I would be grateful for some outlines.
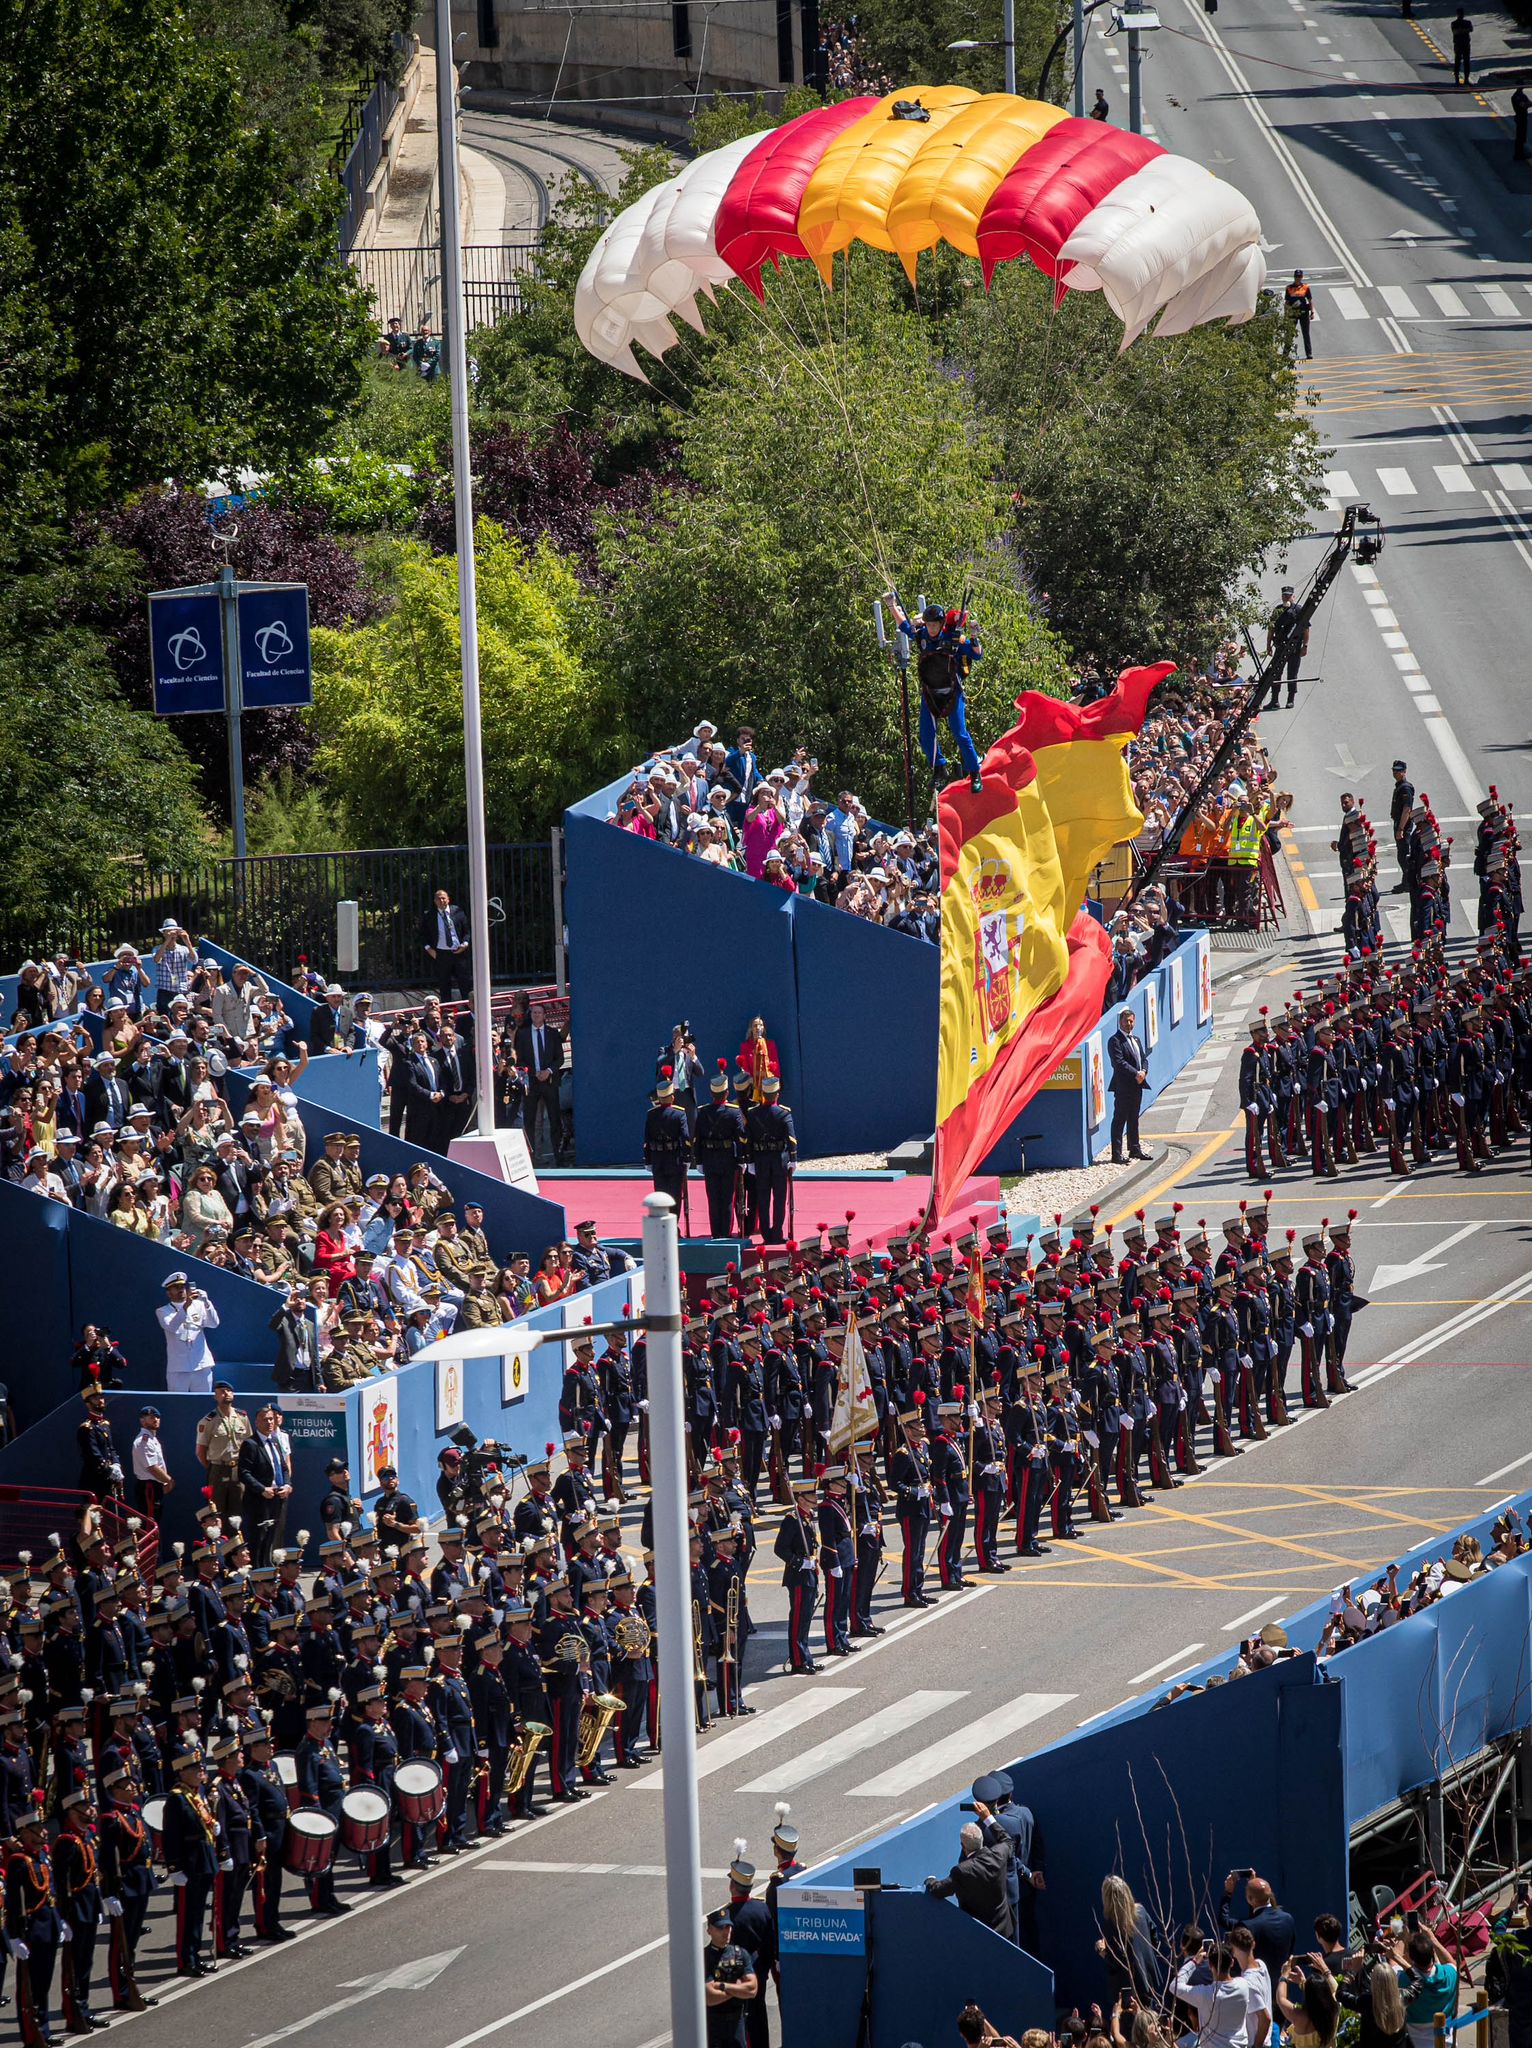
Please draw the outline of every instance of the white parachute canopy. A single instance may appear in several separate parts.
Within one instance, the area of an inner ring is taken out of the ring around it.
[[[1150,162],[1116,187],[1077,227],[1060,252],[1060,271],[1070,290],[1101,290],[1124,325],[1124,348],[1140,335],[1161,308],[1166,310],[1157,333],[1178,333],[1213,317],[1247,320],[1253,314],[1266,269],[1259,248],[1260,224],[1252,206],[1239,191],[1188,159],[1166,153]]]
[[[672,320],[677,315],[698,332],[704,331],[696,297],[735,280],[735,274],[718,256],[713,232],[719,207],[736,171],[768,131],[759,131],[692,161],[676,176],[648,192],[609,225],[594,246],[575,288],[574,315],[577,334],[592,356],[643,381],[648,381],[632,353],[634,342],[660,358],[679,336]]]

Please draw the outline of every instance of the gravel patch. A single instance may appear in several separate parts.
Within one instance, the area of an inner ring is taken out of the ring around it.
[[[1005,1206],[1010,1213],[1036,1214],[1047,1219],[1060,1212],[1066,1221],[1080,1210],[1102,1199],[1137,1171],[1138,1162],[1120,1166],[1107,1163],[1084,1168],[1043,1170],[1005,1180],[1003,1187]]]

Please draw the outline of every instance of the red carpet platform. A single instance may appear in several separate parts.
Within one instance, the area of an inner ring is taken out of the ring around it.
[[[800,1178],[795,1186],[795,1231],[801,1236],[843,1222],[852,1211],[851,1248],[881,1247],[891,1234],[908,1228],[918,1216],[926,1198],[928,1183],[924,1174],[895,1179],[846,1177]],[[594,1218],[601,1238],[631,1240],[640,1236],[644,1201],[652,1186],[646,1175],[540,1174],[539,1189],[546,1198],[564,1204],[571,1228],[581,1219]],[[978,1215],[981,1227],[994,1220],[1001,1206],[1000,1180],[995,1176],[977,1176],[966,1182],[942,1229],[966,1230],[970,1216]],[[696,1239],[707,1235],[707,1204],[701,1176],[694,1172],[690,1184],[691,1235]]]

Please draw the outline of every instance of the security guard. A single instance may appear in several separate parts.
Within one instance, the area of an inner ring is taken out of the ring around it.
[[[1289,708],[1294,705],[1301,658],[1309,651],[1309,627],[1303,623],[1301,607],[1297,604],[1293,586],[1283,586],[1280,604],[1269,617],[1267,633],[1267,654],[1276,654],[1277,660],[1272,678],[1270,708],[1277,708],[1278,689],[1285,676],[1287,691],[1286,703]],[[1303,282],[1300,273],[1296,282]]]

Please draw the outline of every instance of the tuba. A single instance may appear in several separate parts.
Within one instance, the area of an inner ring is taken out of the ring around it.
[[[584,1769],[593,1765],[601,1745],[613,1723],[624,1710],[625,1702],[621,1697],[613,1694],[592,1693],[585,1696],[581,1717],[576,1761],[579,1768]]]
[[[525,1721],[515,1736],[512,1755],[505,1786],[507,1796],[514,1800],[522,1790],[533,1768],[538,1749],[543,1742],[551,1739],[552,1729],[546,1724],[535,1721]]]

